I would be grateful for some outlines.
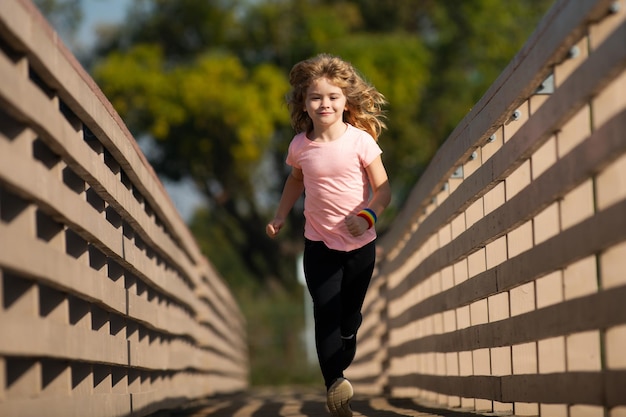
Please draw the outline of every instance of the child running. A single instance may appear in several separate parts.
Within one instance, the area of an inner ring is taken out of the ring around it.
[[[306,282],[313,301],[315,324],[315,337],[318,359],[327,390],[327,405],[332,416],[349,417],[353,414],[349,403],[354,394],[352,386],[342,373],[353,361],[356,351],[356,335],[362,320],[361,309],[374,269],[376,254],[375,243],[376,239],[375,222],[390,202],[391,192],[386,171],[381,158],[382,151],[376,141],[384,127],[382,107],[386,102],[384,96],[362,78],[351,64],[335,56],[321,54],[310,59],[297,63],[290,72],[291,91],[288,100],[292,124],[296,133],[290,144],[286,161],[291,167],[274,219],[266,226],[266,232],[272,239],[278,235],[290,210],[304,191],[305,243],[303,263]]]

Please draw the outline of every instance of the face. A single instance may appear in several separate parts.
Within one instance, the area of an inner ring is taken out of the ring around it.
[[[305,110],[313,122],[314,128],[327,128],[336,124],[343,124],[343,112],[347,110],[347,100],[341,88],[333,84],[327,78],[320,78],[312,83],[307,90],[305,100]]]

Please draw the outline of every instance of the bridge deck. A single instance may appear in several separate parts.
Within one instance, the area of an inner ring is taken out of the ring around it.
[[[235,395],[204,399],[189,405],[183,409],[162,412],[152,417],[329,417],[325,402],[325,392],[308,388],[287,388],[283,389],[275,388],[266,389],[256,389],[248,392]],[[396,417],[401,416],[418,417],[438,416],[447,417],[475,417],[480,414],[471,412],[444,410],[430,407],[417,403],[410,399],[390,399],[382,397],[369,397],[355,396],[352,405],[355,417]]]

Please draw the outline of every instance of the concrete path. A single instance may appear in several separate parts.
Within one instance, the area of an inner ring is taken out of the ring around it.
[[[205,399],[189,405],[184,409],[159,413],[157,417],[330,417],[325,401],[325,393],[308,388],[268,388],[266,389],[255,389],[249,392],[242,394]],[[381,397],[366,398],[356,396],[351,403],[355,417],[396,417],[400,416],[415,417],[441,416],[446,417],[478,417],[477,413],[436,409],[418,404],[410,399],[388,399]]]

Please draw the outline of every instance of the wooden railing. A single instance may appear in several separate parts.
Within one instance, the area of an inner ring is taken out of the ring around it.
[[[140,416],[199,397],[246,389],[248,364],[244,318],[226,285],[202,254],[164,189],[125,126],[106,98],[28,0],[1,0],[0,5],[0,416]]]
[[[410,397],[448,407],[517,415],[565,416],[626,416],[626,1],[558,0],[520,52],[440,148],[389,232],[381,239],[384,252],[367,298],[356,361],[347,373],[360,391]]]

